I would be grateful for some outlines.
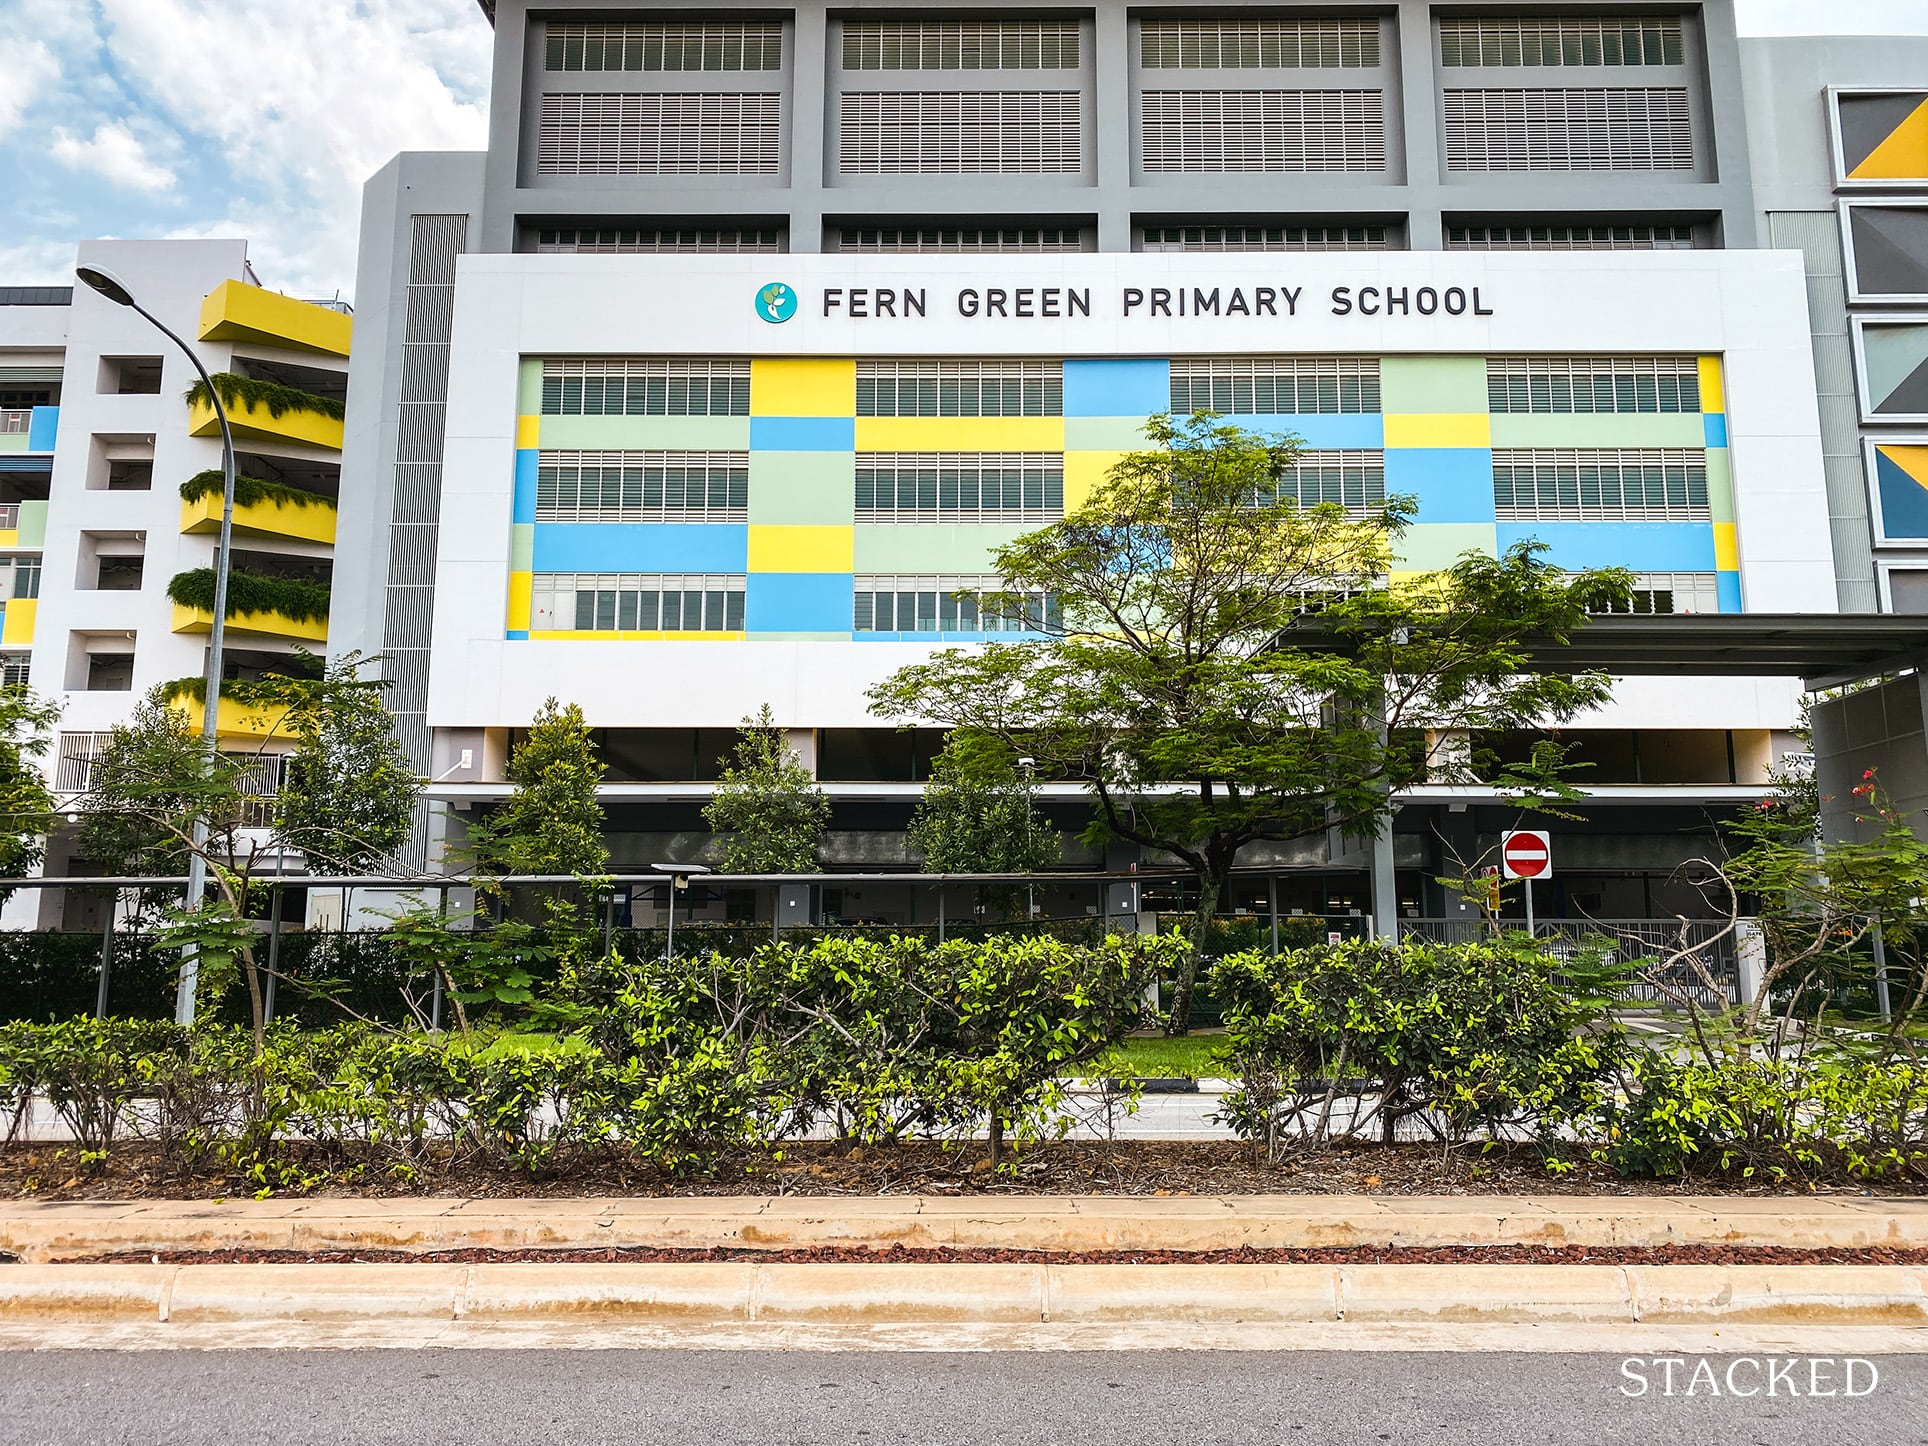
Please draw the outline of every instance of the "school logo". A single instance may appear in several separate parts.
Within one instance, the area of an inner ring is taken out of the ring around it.
[[[794,289],[781,282],[773,282],[764,286],[758,291],[755,303],[756,312],[765,321],[774,324],[786,322],[795,314],[798,303],[797,294]]]

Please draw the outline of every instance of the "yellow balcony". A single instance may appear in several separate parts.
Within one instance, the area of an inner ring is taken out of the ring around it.
[[[223,696],[218,702],[216,730],[218,738],[264,739],[270,737],[293,737],[287,720],[290,710],[286,705],[245,703]],[[203,706],[201,701],[189,695],[170,699],[168,706],[191,731],[198,731],[203,721]]]
[[[305,505],[269,499],[247,504],[236,503],[233,522],[235,532],[333,545],[336,536],[337,510],[335,503],[319,498]],[[181,528],[182,533],[206,534],[219,532],[222,500],[220,494],[211,492],[191,501],[183,501]]]
[[[200,322],[200,340],[251,342],[340,357],[349,356],[352,327],[352,318],[329,308],[304,302],[231,279],[212,291],[204,300]]]
[[[275,418],[266,406],[251,405],[237,400],[237,405],[229,408],[230,425],[237,437],[295,444],[340,451],[343,444],[344,422],[318,412],[291,407]],[[189,407],[189,431],[194,436],[219,437],[219,423],[212,405],[205,401],[196,401]]]
[[[297,620],[275,612],[231,613],[225,627],[228,633],[311,642],[325,642],[327,638],[327,622],[326,618]],[[212,632],[213,610],[186,606],[176,602],[173,606],[172,632],[186,634]]]

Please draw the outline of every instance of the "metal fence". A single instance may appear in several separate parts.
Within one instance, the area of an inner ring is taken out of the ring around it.
[[[1624,993],[1629,1001],[1671,1003],[1684,993],[1703,1008],[1727,1008],[1739,1000],[1738,956],[1735,932],[1726,920],[1603,919],[1599,920],[1540,920],[1534,928],[1535,937],[1548,942],[1553,953],[1600,941],[1610,946],[1613,960],[1623,963],[1653,961]],[[1401,921],[1400,935],[1441,943],[1467,943],[1488,934],[1491,926],[1481,919],[1414,919]],[[1711,990],[1690,961],[1662,969],[1660,962],[1684,949],[1692,949],[1717,987]],[[1502,920],[1503,928],[1524,928],[1519,924]]]

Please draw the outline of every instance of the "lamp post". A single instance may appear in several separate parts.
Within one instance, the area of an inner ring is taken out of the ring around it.
[[[77,267],[76,276],[87,286],[111,302],[132,309],[174,343],[189,360],[206,389],[221,432],[223,452],[223,498],[221,522],[213,563],[214,580],[213,616],[206,671],[202,734],[204,753],[211,758],[216,746],[219,696],[222,671],[236,472],[233,437],[225,405],[201,359],[182,337],[138,303],[127,286],[111,273],[95,267]],[[190,909],[199,909],[205,887],[208,824],[205,815],[198,812],[193,821],[185,900]],[[198,953],[191,948],[184,951],[177,990],[176,1021],[182,1026],[193,1024],[198,977]]]
[[[707,874],[712,871],[706,866],[697,864],[661,862],[652,865],[652,871],[669,875],[669,900],[665,956],[666,960],[674,958],[674,935],[675,913],[679,894],[686,894],[692,877]]]

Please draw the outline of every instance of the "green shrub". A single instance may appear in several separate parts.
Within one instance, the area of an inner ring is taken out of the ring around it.
[[[1530,1135],[1550,1145],[1563,1126],[1596,1105],[1625,1044],[1595,991],[1574,989],[1571,975],[1603,967],[1597,962],[1554,959],[1521,934],[1461,945],[1351,941],[1273,955],[1256,950],[1221,958],[1210,975],[1210,988],[1223,1004],[1235,1085],[1219,1117],[1277,1160],[1289,1143],[1321,1143],[1374,1128],[1390,1144],[1401,1120],[1417,1116],[1440,1141],[1457,1145],[1477,1132]]]
[[[76,1139],[84,1162],[93,1167],[103,1163],[127,1124],[129,1104],[146,1090],[148,1079],[161,1062],[186,1052],[187,1034],[172,1024],[148,1021],[75,1019],[40,1025],[12,1024],[0,1027],[0,1067],[17,1099],[32,1092],[42,1095]]]

